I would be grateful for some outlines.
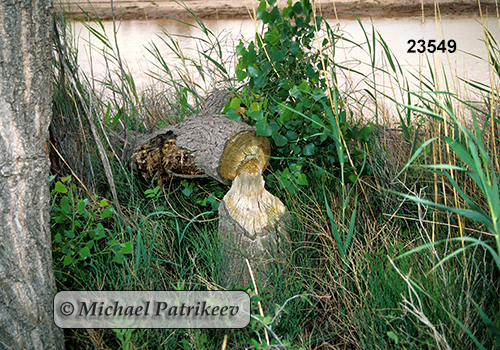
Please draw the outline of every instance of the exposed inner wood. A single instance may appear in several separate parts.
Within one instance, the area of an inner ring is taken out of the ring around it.
[[[234,180],[230,190],[223,199],[219,208],[219,238],[221,246],[221,258],[223,269],[221,276],[221,283],[224,287],[235,286],[245,286],[251,282],[250,273],[244,260],[248,259],[252,268],[255,278],[264,285],[274,283],[271,279],[271,264],[284,256],[283,241],[287,236],[285,225],[286,208],[283,203],[264,188],[264,181],[261,168],[253,173],[249,173],[245,170],[241,170]]]
[[[279,216],[285,213],[286,209],[281,201],[270,193],[264,188],[264,181],[260,168],[257,172],[250,174],[243,170],[234,180],[230,190],[223,199],[230,216],[234,220],[246,230],[242,232],[249,238],[254,240],[257,235],[262,234],[265,228],[275,224]]]
[[[253,133],[244,133],[236,134],[228,140],[221,158],[221,162],[219,170],[222,177],[228,180],[233,181],[242,171],[252,174],[262,171],[267,167],[270,154],[270,145],[266,137],[258,136]]]
[[[136,165],[137,171],[141,173],[145,178],[154,178],[160,181],[176,176],[183,177],[206,177],[205,173],[195,165],[195,160],[190,151],[178,148],[175,134],[170,131],[153,138],[147,143],[140,146],[139,150],[132,155],[132,159]]]

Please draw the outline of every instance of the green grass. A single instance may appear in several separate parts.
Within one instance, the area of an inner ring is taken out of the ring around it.
[[[412,89],[407,80],[412,73],[403,70],[380,35],[372,28],[364,28],[366,36],[364,63],[374,72],[383,72],[393,83],[395,95],[383,95],[373,73],[361,77],[369,85],[368,93],[338,90],[343,106],[331,100],[320,108],[336,116],[345,111],[346,128],[338,128],[333,119],[324,118],[316,132],[333,144],[337,159],[360,159],[361,171],[348,162],[326,164],[311,156],[277,157],[266,177],[266,187],[283,201],[290,213],[288,254],[273,274],[274,285],[259,291],[272,347],[366,349],[496,349],[499,345],[499,198],[498,125],[499,47],[489,32],[484,35],[494,75],[489,85],[470,82],[470,90],[479,92],[476,99],[466,99],[449,89],[439,92],[434,83],[442,71],[435,69],[422,83],[426,92]],[[112,44],[114,33],[103,34],[101,21],[92,14],[97,29],[91,31],[109,50],[99,53],[110,62],[105,81],[96,81],[77,72],[76,54],[68,24],[62,15],[57,17],[57,34],[54,38],[54,120],[51,127],[52,190],[51,219],[54,264],[58,290],[203,290],[219,288],[220,272],[217,207],[228,188],[210,181],[172,181],[160,187],[137,177],[128,165],[126,147],[133,135],[165,125],[199,110],[214,81],[233,82],[222,56],[219,40],[193,14],[194,24],[201,29],[199,57],[185,57],[173,36],[166,32],[160,37],[180,58],[181,66],[174,68],[164,63],[157,47],[150,47],[155,66],[164,69],[163,89],[136,90],[133,78]],[[68,349],[171,349],[221,349],[227,335],[227,349],[267,347],[263,323],[253,318],[249,326],[241,330],[193,330],[147,329],[125,330],[65,330]],[[382,98],[388,105],[395,101],[399,95],[395,118],[400,122],[398,132],[384,124]],[[361,137],[346,137],[366,125],[362,115],[381,114],[366,143]],[[347,68],[325,60],[322,74],[333,80]],[[201,81],[187,76],[179,79],[174,70],[185,71],[188,59],[202,77]],[[308,122],[309,114],[278,102],[277,106]],[[382,51],[388,65],[376,66],[375,54]],[[326,48],[317,54],[320,59],[331,52]],[[259,315],[257,304],[252,302],[252,314]],[[283,185],[284,181],[296,185],[289,191]],[[270,137],[281,142],[279,130]],[[300,175],[307,168],[307,182]],[[209,44],[214,52],[201,50]],[[338,40],[338,33],[325,33]],[[253,284],[242,288],[254,290]]]

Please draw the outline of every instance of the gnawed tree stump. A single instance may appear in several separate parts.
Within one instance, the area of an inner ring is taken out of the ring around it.
[[[283,225],[283,215],[287,210],[280,200],[265,190],[262,174],[267,166],[270,154],[270,145],[265,137],[257,136],[254,128],[242,122],[231,120],[227,116],[218,114],[229,97],[229,93],[219,92],[209,100],[205,109],[197,115],[190,116],[181,122],[140,137],[133,142],[131,158],[138,172],[147,178],[155,178],[160,182],[173,177],[190,178],[210,177],[224,184],[232,184],[231,188],[222,201],[219,208],[219,235],[221,246],[222,270],[222,284],[226,287],[230,285],[246,286],[251,279],[244,259],[248,258],[256,276],[262,282],[267,281],[268,264],[280,250],[281,236],[286,234]]]
[[[263,284],[269,283],[270,264],[284,254],[282,238],[286,238],[286,231],[284,225],[284,217],[287,210],[280,200],[265,189],[261,168],[251,174],[244,170],[234,179],[231,189],[225,196],[219,207],[219,237],[221,245],[222,270],[222,285],[226,287],[230,285],[243,287],[252,282],[245,259],[249,260],[255,277]]]

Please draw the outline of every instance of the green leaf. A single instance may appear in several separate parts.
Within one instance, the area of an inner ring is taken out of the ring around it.
[[[395,179],[397,179],[413,162],[420,154],[423,150],[425,150],[428,145],[432,142],[438,138],[436,137],[431,139],[430,139],[425,142],[418,148],[410,159],[400,172],[396,175]]]
[[[113,213],[113,209],[110,207],[106,208],[101,214],[101,219],[105,219],[111,217]]]
[[[104,118],[104,122],[106,126],[109,126],[110,117],[111,107],[111,103],[108,103],[106,111]]]
[[[405,104],[399,103],[398,104],[407,109],[412,110],[419,113],[430,116],[440,121],[443,121],[443,117],[436,113],[431,110],[422,108],[418,106],[413,106]]]
[[[281,35],[279,31],[278,31],[276,27],[275,30],[267,32],[264,37],[264,41],[268,43],[273,46],[275,46],[279,43],[281,39]]]
[[[71,210],[69,203],[69,199],[66,196],[61,199],[61,209],[67,214],[69,214]]]
[[[275,131],[273,132],[272,133],[272,137],[276,145],[276,146],[281,147],[285,146],[288,143],[288,139],[284,136]]]
[[[123,256],[121,252],[116,252],[118,253],[115,253],[113,258],[114,262],[119,264],[123,264]]]
[[[345,237],[344,246],[346,253],[350,245],[351,241],[354,236],[355,232],[356,215],[357,209],[357,199],[356,197],[354,205],[354,209],[351,215],[351,221],[350,219],[349,229],[347,233],[347,237]]]
[[[363,140],[367,142],[369,141],[369,137],[371,133],[372,129],[370,126],[364,126],[359,132],[358,137]]]
[[[99,240],[105,237],[105,231],[104,226],[100,223],[98,223],[94,233],[95,235],[94,241],[95,240]]]
[[[261,110],[259,111],[255,111],[247,113],[247,116],[253,120],[256,121],[262,120],[263,118],[263,111]]]
[[[299,175],[298,173],[297,180],[294,182],[298,185],[303,186],[308,186],[308,181],[307,177],[304,173],[300,173]]]
[[[475,221],[485,224],[492,233],[494,233],[494,227],[493,229],[491,218],[480,212],[474,210],[451,207],[440,204],[411,195],[398,193],[406,198],[418,203],[429,206],[434,207],[448,211],[468,218]]]
[[[237,110],[235,109],[230,109],[226,114],[229,118],[236,121],[240,121],[241,117],[237,114]]]
[[[399,339],[398,337],[394,332],[390,331],[386,333],[389,338],[394,341],[396,345],[399,343]]]
[[[78,214],[81,215],[85,213],[85,208],[87,203],[85,201],[81,200],[78,203],[77,207],[78,211]]]
[[[64,183],[68,182],[68,184],[71,180],[71,175],[67,175],[69,176],[61,177],[60,180]]]
[[[473,171],[477,173],[479,171],[478,170],[475,165],[476,165],[474,161],[470,155],[459,142],[450,138],[446,136],[443,136],[446,142],[453,150],[459,157],[462,161],[468,165]]]
[[[236,46],[235,51],[237,56],[242,56],[247,53],[247,52],[246,48],[244,44],[240,39],[240,43]]]
[[[272,317],[270,316],[265,316],[255,315],[255,317],[262,321],[263,324],[268,325],[269,325],[272,320]]]
[[[303,147],[303,154],[307,156],[313,156],[315,151],[315,145],[313,143],[309,143]]]
[[[294,155],[298,155],[302,152],[302,148],[299,146],[295,144],[291,144],[290,146],[291,150],[296,154]]]
[[[290,140],[296,140],[299,136],[295,131],[289,130],[286,133],[286,137]]]
[[[309,79],[313,79],[317,78],[317,73],[311,65],[309,65],[306,70],[306,75]]]
[[[66,255],[64,259],[63,266],[67,266],[72,264],[74,260],[70,255]]]
[[[192,191],[187,187],[186,186],[182,192],[186,197],[189,197],[191,195]]]
[[[318,116],[319,115],[313,114],[310,119],[312,122],[312,127],[316,129],[322,129],[324,128],[324,124],[320,117]]]
[[[83,260],[84,260],[90,257],[91,255],[89,247],[85,246],[80,250],[79,254]]]
[[[219,202],[215,197],[210,194],[208,200],[209,203],[211,203],[212,209],[213,211],[217,211],[219,208],[220,203]]]
[[[265,119],[263,119],[256,122],[256,131],[257,135],[261,136],[265,136],[267,137],[271,136],[272,130],[268,124],[267,124]]]
[[[230,103],[230,108],[234,109],[238,109],[236,108],[240,107],[242,101],[240,101],[242,100],[236,97],[232,98],[232,99]]]
[[[68,238],[72,239],[76,236],[75,235],[73,230],[65,230],[65,233]]]
[[[252,102],[250,106],[250,111],[252,112],[256,112],[261,110],[260,105],[255,102]]]
[[[327,215],[329,219],[331,228],[332,234],[337,244],[337,248],[342,259],[343,261],[345,258],[345,249],[344,244],[340,235],[338,231],[338,228],[336,223],[334,219],[333,213],[329,205],[328,200],[326,196],[326,192],[324,192],[325,206],[327,211]]]
[[[304,108],[308,109],[312,106],[310,101],[308,97],[303,97],[301,100],[302,104]]]
[[[62,247],[61,252],[66,255],[72,255],[73,253],[72,249],[71,251],[67,246],[63,246],[65,247]]]
[[[500,269],[500,257],[491,246],[489,243],[474,238],[468,237],[456,237],[451,239],[451,241],[470,242],[472,243],[462,248],[456,250],[452,253],[448,255],[440,261],[432,268],[435,269],[454,256],[458,255],[462,252],[467,249],[473,248],[479,245],[489,251],[493,258],[498,268]],[[396,257],[396,259],[400,259],[407,256],[423,250],[436,245],[444,243],[448,244],[450,240],[446,239],[440,241],[428,243],[413,249]]]
[[[64,184],[62,184],[59,180],[55,185],[55,189],[54,189],[56,192],[63,193],[63,194],[68,192],[68,191]]]
[[[255,303],[259,302],[263,300],[262,297],[261,297],[258,295],[252,295],[251,299],[250,300],[250,301]]]
[[[346,122],[346,111],[344,110],[342,111],[338,114],[339,123],[341,124],[345,124]]]
[[[121,108],[116,114],[113,119],[112,123],[111,124],[111,128],[114,128],[122,118],[122,113]]]
[[[108,204],[107,200],[105,199],[104,199],[100,201],[99,205],[102,207],[107,206]]]
[[[481,213],[486,216],[483,210],[476,205],[463,191],[456,181],[451,176],[449,172],[434,171],[437,173],[447,177],[450,182],[459,195],[468,203],[471,209]],[[436,168],[438,169],[455,170],[464,171],[466,169],[455,166],[448,164],[441,164],[437,165],[429,165],[424,167],[432,169]]]
[[[311,91],[311,89],[308,82],[304,80],[299,86],[299,90],[305,93],[310,93]]]
[[[290,96],[296,98],[301,98],[302,94],[298,87],[295,85],[294,85],[291,90],[290,92]]]
[[[293,14],[293,12],[292,8],[288,7],[284,7],[286,8],[283,8],[282,15],[284,18],[291,18],[291,14]]]
[[[145,192],[147,198],[154,198],[155,196],[154,190],[150,189],[147,189]]]
[[[294,57],[300,49],[300,47],[299,43],[295,41],[291,41],[289,44],[289,48],[290,52]]]
[[[285,57],[281,51],[278,51],[273,57],[273,62],[281,62],[285,60]]]
[[[315,101],[318,101],[324,98],[326,98],[325,92],[321,89],[319,88],[315,88],[312,96]]]
[[[129,241],[124,243],[121,249],[121,253],[124,254],[132,254],[132,241]]]
[[[249,66],[247,69],[248,75],[253,78],[257,78],[258,77],[261,75],[261,71],[259,69],[252,66]]]
[[[302,14],[303,10],[303,7],[301,2],[296,2],[293,6],[293,11],[297,14]]]
[[[257,9],[258,12],[261,13],[266,11],[267,5],[266,1],[265,0],[261,0]]]
[[[236,76],[238,81],[242,81],[248,77],[248,75],[245,71],[241,70],[237,70],[236,72]]]
[[[352,183],[356,182],[359,176],[353,173],[352,173],[348,176],[349,180],[349,181],[354,182]]]
[[[247,56],[248,64],[250,65],[254,63],[256,59],[257,55],[255,48],[255,46],[253,42],[251,42],[248,46],[248,51]]]

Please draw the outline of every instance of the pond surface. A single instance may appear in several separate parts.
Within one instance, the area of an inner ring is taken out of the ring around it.
[[[445,67],[450,85],[455,80],[450,78],[457,76],[489,83],[491,71],[487,62],[487,53],[484,42],[484,33],[483,24],[492,32],[497,41],[500,40],[500,24],[496,18],[487,19],[463,16],[455,17],[447,16],[436,22],[434,18],[428,17],[423,22],[421,17],[394,18],[374,18],[373,24],[403,68],[418,76],[420,72],[429,77],[429,65],[435,72],[441,65]],[[205,37],[198,28],[169,19],[155,20],[124,21],[116,24],[117,30],[117,40],[121,57],[130,70],[139,88],[149,86],[152,82],[147,72],[162,72],[155,66],[159,63],[147,50],[153,43],[157,47],[166,63],[172,69],[176,66],[182,67],[181,61],[160,38],[167,38],[161,31],[165,30],[172,34],[180,34],[175,43],[181,46],[184,58],[197,58],[196,42],[188,36]],[[329,23],[337,26],[343,37],[363,45],[364,49],[356,48],[345,39],[336,43],[337,49],[335,59],[337,63],[366,74],[371,72],[367,41],[364,31],[356,20],[335,20],[329,19]],[[225,59],[234,67],[234,47],[241,38],[254,39],[255,25],[252,20],[224,20],[204,20],[204,25],[221,38]],[[95,77],[100,77],[105,71],[105,64],[100,51],[104,45],[94,37],[89,38],[89,31],[80,23],[73,23],[73,29],[78,41],[79,53],[79,62],[83,71],[89,75],[93,73]],[[377,44],[375,52],[375,64],[380,67],[390,68],[381,45]],[[113,22],[102,22],[107,35],[114,46]],[[371,42],[371,20],[363,17],[362,22],[369,35],[369,42]],[[384,82],[382,77],[377,80],[391,90],[390,83]],[[89,40],[95,47],[91,55],[88,44]],[[210,47],[206,45],[202,48],[210,54]],[[355,83],[359,78],[353,73],[352,79]],[[186,72],[183,67],[179,74]],[[418,53],[425,48],[426,53]],[[428,51],[436,51],[432,55]],[[417,80],[412,81],[417,85]],[[411,48],[414,52],[408,52]]]

